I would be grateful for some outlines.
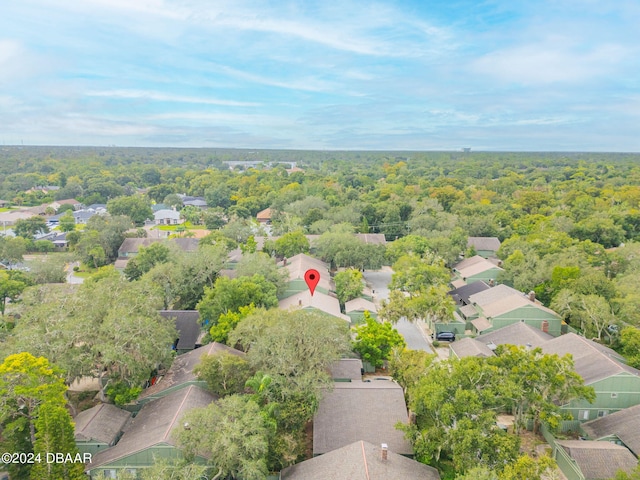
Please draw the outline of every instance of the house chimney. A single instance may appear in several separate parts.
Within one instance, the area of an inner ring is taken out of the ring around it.
[[[489,288],[490,287],[493,287],[495,285],[495,281],[494,279],[490,279],[488,283]]]
[[[302,306],[302,299],[298,299],[298,305],[301,306]]]
[[[283,266],[285,266],[286,268],[287,264],[287,259],[285,256],[283,259]]]
[[[536,297],[535,290],[534,292],[533,290],[529,292],[528,297],[530,301],[534,302],[536,301]]]
[[[386,443],[382,443],[381,446],[381,460],[383,461],[387,461],[388,455],[388,446]]]
[[[545,319],[542,323],[541,328],[542,331],[546,333],[548,333],[549,329],[549,322],[546,320]]]

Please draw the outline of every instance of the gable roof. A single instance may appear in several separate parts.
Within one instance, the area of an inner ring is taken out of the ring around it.
[[[162,210],[158,210],[154,212],[154,218],[155,220],[166,219],[179,220],[180,218],[180,213],[174,210],[168,209],[164,209]]]
[[[552,310],[543,306],[539,301],[533,301],[523,293],[506,285],[502,284],[469,296],[469,301],[480,306],[484,314],[488,318],[492,318],[522,307],[530,307],[535,308],[559,318],[558,314]]]
[[[201,388],[193,385],[167,396],[145,404],[116,445],[94,455],[90,466],[92,470],[102,465],[108,464],[159,444],[176,446],[171,432],[181,424],[180,420],[188,410],[209,405],[215,398],[212,394]]]
[[[463,285],[448,292],[455,302],[459,304],[470,304],[469,297],[474,294],[487,290],[491,288],[489,285],[482,281],[476,281],[469,284]]]
[[[143,400],[148,397],[159,393],[170,388],[183,384],[197,380],[196,376],[193,372],[194,368],[199,364],[203,355],[212,355],[216,353],[224,351],[241,357],[245,353],[217,342],[213,342],[176,357],[166,374],[156,383],[142,392],[137,400]]]
[[[600,480],[609,479],[615,476],[617,471],[621,469],[629,473],[639,462],[628,449],[622,446],[608,442],[568,440],[566,441],[557,441],[557,444],[561,446],[577,464],[586,480]]]
[[[568,333],[547,342],[541,346],[544,353],[555,354],[562,356],[568,353],[573,357],[575,371],[583,378],[586,386],[600,380],[621,373],[627,373],[636,376],[640,376],[640,371],[627,365],[625,365],[616,360],[620,358],[616,352],[594,342],[572,333]]]
[[[486,251],[497,251],[501,245],[500,240],[496,237],[468,237],[467,243],[467,247],[474,247],[477,252],[481,250]]]
[[[581,425],[582,429],[590,438],[597,439],[612,435],[617,436],[636,456],[640,455],[640,404],[632,407],[589,421]]]
[[[297,279],[304,279],[305,272],[310,269],[316,269],[320,275],[320,279],[317,286],[326,290],[330,290],[333,288],[328,265],[320,260],[305,254],[300,253],[288,259],[285,266],[289,273],[289,281]]]
[[[376,446],[366,441],[357,441],[333,451],[289,467],[283,470],[280,477],[283,480],[389,480],[393,479],[412,480],[440,480],[439,472],[434,468],[397,454],[392,451],[387,451],[387,460],[381,460],[381,446]]]
[[[74,419],[75,441],[89,441],[94,440],[109,445],[114,444],[125,425],[132,415],[127,411],[110,404],[102,403],[79,413]]]
[[[466,278],[493,269],[504,270],[492,262],[478,255],[477,255],[470,258],[463,260],[454,266],[453,270],[458,272],[461,277]]]
[[[478,357],[491,357],[495,355],[491,349],[484,343],[480,342],[475,339],[469,338],[467,337],[455,342],[452,342],[449,347],[455,354],[458,358],[471,357],[469,356]]]
[[[555,337],[536,328],[531,326],[524,322],[517,322],[485,334],[479,335],[476,340],[484,344],[491,343],[497,345],[509,344],[510,345],[538,347],[555,338]]]
[[[185,350],[195,348],[196,343],[201,332],[199,320],[199,312],[196,310],[162,310],[158,313],[165,318],[172,319],[175,321],[176,328],[178,332],[178,342],[176,345],[176,350]]]
[[[408,416],[403,389],[393,381],[374,380],[369,382],[334,383],[333,390],[324,392],[313,422],[313,455],[323,454],[361,440],[377,444],[386,443],[391,451],[405,455],[412,455],[414,451],[402,432],[394,427],[399,422],[408,423]]]
[[[345,303],[345,312],[350,313],[348,312],[361,311],[368,311],[372,313],[376,313],[377,309],[376,305],[372,302],[366,299],[362,298],[356,298],[351,300],[350,300]]]
[[[313,308],[333,316],[351,322],[350,317],[341,313],[339,300],[336,298],[318,291],[312,296],[309,290],[304,290],[279,301],[279,308],[285,310],[289,309],[308,308]]]
[[[267,208],[263,210],[262,210],[256,214],[256,219],[259,220],[270,220],[272,216],[272,212],[273,212],[271,208]]]

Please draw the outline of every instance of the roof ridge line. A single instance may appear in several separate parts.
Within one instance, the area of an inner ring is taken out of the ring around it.
[[[194,385],[190,385],[186,390],[185,388],[185,394],[176,412],[165,433],[162,438],[163,441],[166,441],[168,436],[172,429],[174,424],[176,421],[181,411],[183,406],[186,401],[188,396]]]

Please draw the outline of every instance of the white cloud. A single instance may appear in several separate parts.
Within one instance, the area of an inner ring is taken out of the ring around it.
[[[169,94],[157,91],[139,90],[104,90],[102,91],[90,91],[86,93],[87,96],[96,97],[102,97],[126,99],[131,99],[150,100],[162,102],[190,103],[197,104],[215,105],[235,107],[256,107],[262,104],[254,102],[246,102],[218,99],[206,97],[195,97]]]
[[[619,67],[623,67],[629,52],[624,46],[611,44],[595,46],[586,51],[584,49],[563,45],[563,40],[558,38],[557,43],[544,43],[525,45],[496,51],[483,56],[472,63],[472,69],[479,73],[494,77],[501,81],[518,83],[524,85],[543,85],[561,82],[566,83],[585,83],[602,76],[610,75]]]

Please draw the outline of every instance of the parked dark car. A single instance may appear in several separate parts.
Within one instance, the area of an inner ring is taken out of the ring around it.
[[[455,341],[455,332],[440,332],[436,334],[436,340],[441,341],[447,341],[451,342]]]

